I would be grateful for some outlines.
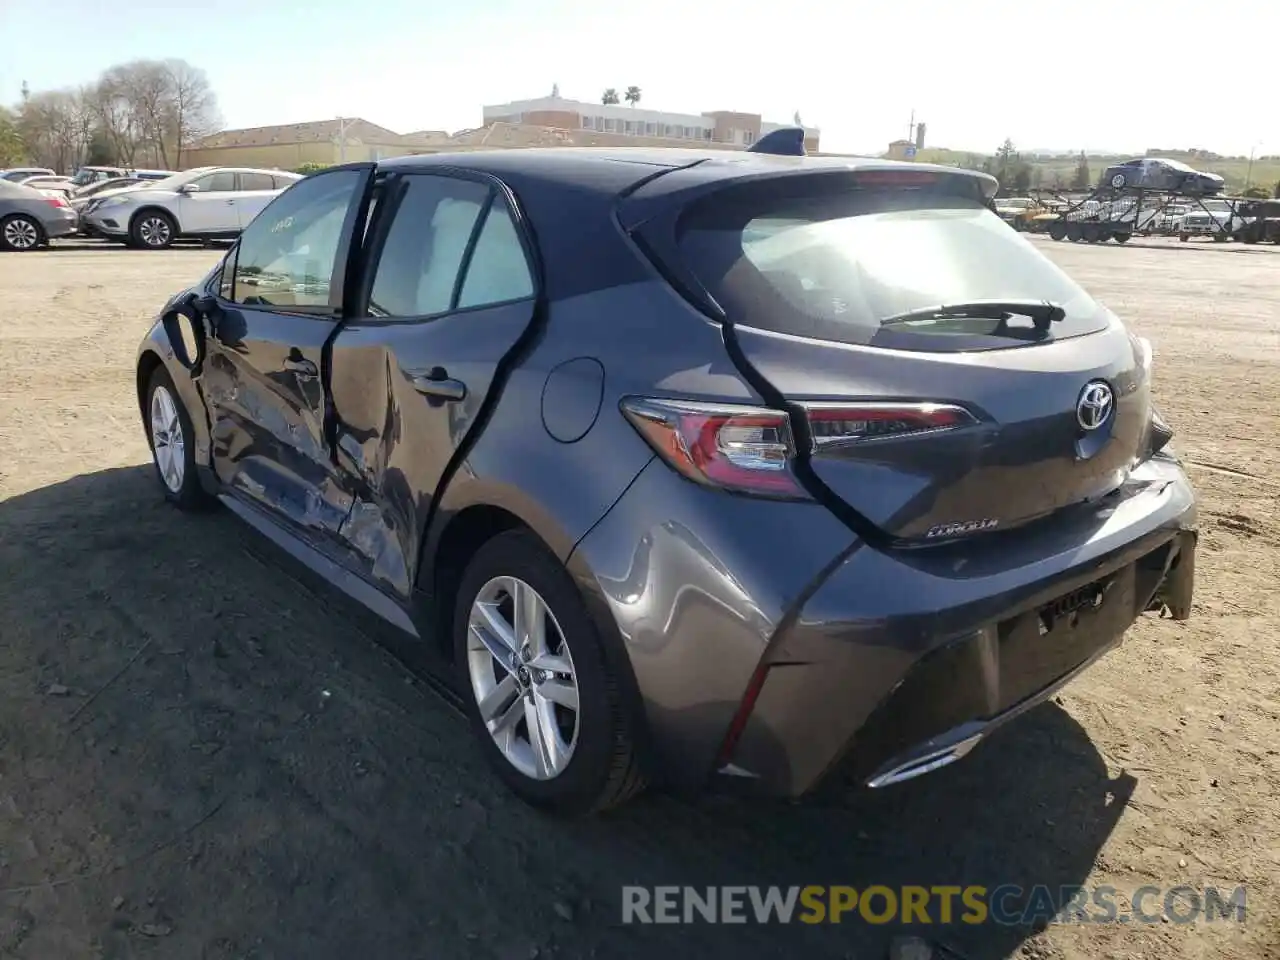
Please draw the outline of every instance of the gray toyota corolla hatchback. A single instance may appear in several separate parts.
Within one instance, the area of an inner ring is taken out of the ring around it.
[[[138,352],[137,393],[163,493],[183,509],[219,502],[341,589],[428,646],[466,709],[479,744],[499,775],[526,802],[577,814],[619,803],[653,780],[684,789],[722,782],[800,796],[836,769],[870,787],[888,786],[950,763],[1108,651],[1144,610],[1189,616],[1196,547],[1194,497],[1150,398],[1151,348],[990,210],[993,179],[963,170],[880,161],[771,155],[762,151],[546,149],[439,155],[339,166],[300,181],[270,204],[211,274],[169,302]]]

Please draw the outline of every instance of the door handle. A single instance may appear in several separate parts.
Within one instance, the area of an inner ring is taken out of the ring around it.
[[[315,363],[305,358],[295,358],[291,357],[285,360],[284,366],[286,370],[292,372],[300,378],[311,379],[318,377],[318,369]]]
[[[458,380],[449,378],[446,370],[442,367],[436,366],[427,375],[415,375],[411,377],[414,388],[421,394],[444,401],[460,401],[465,399],[467,391],[464,383]]]

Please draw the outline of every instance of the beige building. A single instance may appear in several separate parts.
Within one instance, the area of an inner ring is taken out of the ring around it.
[[[375,160],[425,151],[432,143],[449,141],[447,133],[426,131],[402,135],[359,118],[347,118],[223,131],[205,138],[184,151],[183,164],[185,168],[204,166],[244,166],[292,170],[309,163],[332,164],[347,161]]]
[[[246,166],[292,170],[304,165],[373,160],[424,153],[549,146],[580,147],[637,146],[668,147],[708,146],[732,150],[744,149],[763,135],[788,124],[767,123],[755,114],[721,111],[698,115],[671,114],[637,108],[587,104],[552,96],[541,101],[523,101],[484,107],[484,126],[451,134],[427,130],[400,134],[357,117],[223,131],[205,138],[183,152],[183,167],[214,166]],[[805,126],[807,151],[817,153],[819,129]]]
[[[713,111],[696,114],[673,113],[626,105],[594,103],[572,100],[554,94],[549,97],[484,106],[483,111],[484,124],[500,122],[552,127],[572,131],[579,130],[633,137],[681,141],[690,141],[745,148],[766,134],[780,128],[795,125],[765,121],[759,114],[730,111]],[[820,128],[804,126],[807,152],[819,152]]]

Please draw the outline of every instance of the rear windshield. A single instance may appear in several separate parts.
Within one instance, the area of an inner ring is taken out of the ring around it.
[[[878,187],[827,192],[817,196],[770,196],[766,190],[733,188],[687,211],[679,224],[679,245],[687,267],[723,308],[731,322],[787,334],[896,349],[946,351],[1004,348],[1082,335],[1106,328],[1107,312],[1061,270],[975,197],[951,195],[944,191]],[[1043,332],[992,319],[927,319],[882,325],[884,320],[936,306],[972,303],[976,301],[1050,301],[1064,308],[1065,316]]]

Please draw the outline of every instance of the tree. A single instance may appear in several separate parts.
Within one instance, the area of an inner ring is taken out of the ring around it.
[[[180,59],[162,61],[142,60],[114,66],[105,71],[94,85],[78,90],[30,91],[26,87],[16,124],[31,160],[56,169],[71,169],[82,163],[179,167],[185,150],[195,140],[220,128],[216,99],[204,72]]]
[[[216,132],[221,126],[216,100],[205,72],[180,59],[168,59],[165,64],[170,84],[169,95],[171,100],[169,121],[170,133],[173,139],[176,156],[175,165],[180,166],[183,150],[205,136]]]
[[[1018,161],[1015,166],[1012,177],[1013,190],[1017,195],[1026,194],[1029,190],[1031,185],[1032,173],[1030,165],[1024,162]]]
[[[1075,190],[1088,190],[1092,185],[1092,178],[1087,158],[1083,150],[1081,151],[1073,177],[1071,187]]]
[[[1251,199],[1268,199],[1268,192],[1265,187],[1257,186],[1251,186],[1243,191],[1240,196]]]
[[[1280,181],[1277,181],[1274,190],[1274,198],[1280,199]]]
[[[26,149],[14,119],[10,112],[4,108],[0,106],[0,167],[12,166],[22,163],[26,156]]]
[[[634,107],[641,101],[641,88],[633,85],[628,87],[625,92],[624,98],[628,102],[630,106]]]
[[[803,125],[800,112],[797,110],[793,115],[793,122],[795,126],[799,127],[803,127]]]
[[[601,101],[603,105],[616,105],[620,102],[618,93],[616,88],[606,88],[602,95]]]

